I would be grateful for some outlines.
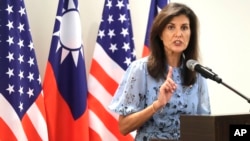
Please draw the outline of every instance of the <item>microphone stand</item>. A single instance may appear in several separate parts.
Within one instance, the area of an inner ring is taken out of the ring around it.
[[[223,82],[221,78],[217,77],[219,76],[213,72],[212,73],[212,69],[207,67],[203,67],[206,68],[204,69],[209,71],[205,71],[207,73],[201,73],[202,76],[206,78],[209,78],[217,82],[218,83],[220,83],[231,90],[237,94],[241,97],[244,98],[250,105],[250,99],[233,88],[227,84]]]
[[[236,90],[227,84],[221,81],[221,84],[228,88],[243,98],[250,104],[250,99]]]

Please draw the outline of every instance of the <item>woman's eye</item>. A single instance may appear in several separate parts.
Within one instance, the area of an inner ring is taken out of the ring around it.
[[[189,28],[186,26],[182,26],[181,29],[183,30],[187,30]]]
[[[174,26],[171,25],[166,28],[170,30],[174,29]]]

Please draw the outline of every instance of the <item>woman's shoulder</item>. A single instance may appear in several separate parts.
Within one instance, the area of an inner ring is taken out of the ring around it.
[[[148,59],[148,57],[142,57],[144,58],[140,58],[132,62],[131,65],[147,65]]]
[[[140,58],[138,59],[133,61],[128,68],[127,71],[132,71],[133,72],[137,71],[142,72],[140,71],[146,72],[147,71],[147,67],[148,57],[142,57],[144,58]]]

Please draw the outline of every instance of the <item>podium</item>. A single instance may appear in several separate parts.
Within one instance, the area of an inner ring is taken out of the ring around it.
[[[247,113],[243,114],[238,114],[218,115],[182,115],[180,116],[181,128],[180,126],[181,134],[181,141],[229,141],[230,133],[230,125],[233,125],[238,124],[236,125],[245,124],[250,125],[250,113]]]

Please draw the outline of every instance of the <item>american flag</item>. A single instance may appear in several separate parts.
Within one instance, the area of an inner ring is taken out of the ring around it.
[[[85,62],[82,41],[80,15],[78,8],[78,0],[59,0],[57,13],[54,28],[51,45],[49,56],[47,64],[43,86],[45,97],[45,103],[47,118],[49,137],[49,141],[88,141],[89,134],[88,131],[89,127],[88,123],[87,100],[87,84],[85,66]]]
[[[144,57],[148,55],[150,51],[149,48],[149,37],[152,24],[155,17],[161,10],[162,8],[168,4],[170,0],[151,0],[150,9],[149,13],[147,26],[145,38],[144,45],[142,53],[142,57]]]
[[[101,23],[99,29],[96,43],[92,60],[88,82],[88,95],[90,123],[90,141],[128,141],[133,140],[133,136],[131,135],[124,136],[119,132],[117,118],[118,120],[118,116],[106,108],[110,103],[111,100],[126,69],[132,61],[136,59],[136,52],[135,52],[133,36],[130,13],[129,4],[128,0],[105,0]]]
[[[43,93],[42,92],[41,80],[35,55],[34,47],[30,31],[25,5],[23,0],[1,0],[0,3],[0,70],[0,140],[6,141],[19,140],[25,141],[28,140],[34,140],[38,141],[41,140],[46,141],[48,138],[45,114]]]

